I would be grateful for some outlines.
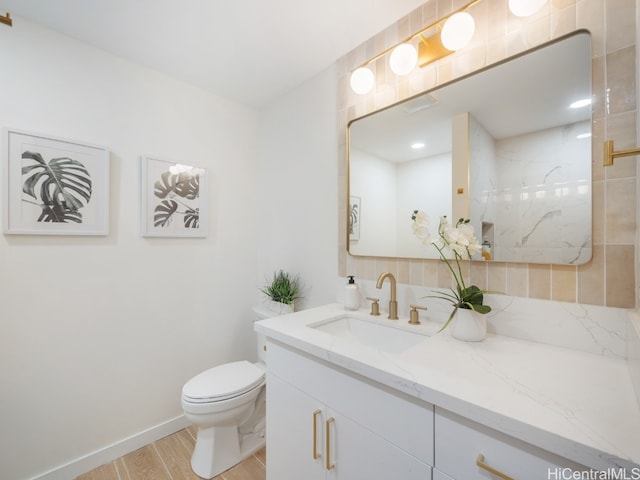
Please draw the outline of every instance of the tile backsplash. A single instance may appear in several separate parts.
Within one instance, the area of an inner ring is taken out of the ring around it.
[[[480,287],[497,290],[513,296],[614,307],[631,308],[636,306],[635,270],[636,206],[636,157],[616,158],[614,167],[602,167],[602,146],[605,139],[613,139],[618,150],[637,146],[636,53],[636,2],[629,0],[549,0],[542,11],[527,19],[516,18],[508,12],[507,0],[483,0],[469,9],[476,21],[476,31],[473,42],[463,49],[405,77],[396,77],[382,59],[375,62],[376,88],[367,95],[357,95],[349,88],[349,76],[352,69],[417,31],[465,4],[466,0],[431,0],[338,60],[339,158],[340,197],[339,226],[339,275],[344,276],[353,274],[362,279],[374,280],[381,271],[391,271],[402,284],[448,287],[450,275],[437,260],[418,260],[351,256],[347,251],[347,191],[346,140],[347,125],[352,120],[578,30],[590,31],[592,47],[592,159],[592,259],[581,266],[494,262],[474,262],[467,267],[467,276]]]

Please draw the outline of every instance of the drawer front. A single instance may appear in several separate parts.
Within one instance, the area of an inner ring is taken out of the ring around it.
[[[433,405],[424,402],[370,381],[362,377],[332,366],[314,358],[268,341],[267,352],[267,370],[271,375],[275,375],[355,422],[370,431],[382,437],[390,443],[428,464],[433,466]]]
[[[555,477],[554,473],[566,468],[576,471],[585,471],[586,467],[469,420],[442,409],[435,408],[435,467],[455,479],[478,480],[509,478],[520,480],[537,480]],[[501,478],[500,473],[506,476]]]

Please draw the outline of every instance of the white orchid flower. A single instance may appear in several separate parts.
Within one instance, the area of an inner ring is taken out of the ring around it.
[[[413,221],[412,228],[414,234],[421,242],[424,245],[430,244],[434,242],[434,241],[429,230],[429,226],[428,217],[424,211],[415,211],[412,217]]]
[[[468,223],[464,223],[457,227],[461,236],[464,237],[464,241],[461,243],[465,245],[469,255],[470,256],[481,250],[481,246],[474,234],[474,227]]]

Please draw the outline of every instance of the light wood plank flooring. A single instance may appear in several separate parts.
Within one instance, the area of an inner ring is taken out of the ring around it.
[[[202,480],[191,470],[190,459],[195,443],[196,431],[195,427],[190,427],[166,437],[76,478],[76,480]],[[266,449],[263,449],[232,468],[215,477],[214,480],[266,480]]]

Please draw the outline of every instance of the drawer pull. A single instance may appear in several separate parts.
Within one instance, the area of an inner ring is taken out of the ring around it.
[[[477,457],[476,461],[476,465],[480,468],[485,470],[499,478],[505,480],[515,480],[515,479],[484,463],[484,455],[480,453]]]
[[[320,409],[316,409],[313,413],[313,460],[317,459],[321,457],[321,455],[317,450],[317,418],[321,411]]]
[[[332,470],[335,466],[335,464],[331,462],[330,455],[331,457],[331,451],[330,432],[331,426],[334,422],[334,418],[330,417],[325,423],[326,446],[325,461],[325,466],[327,470]]]

